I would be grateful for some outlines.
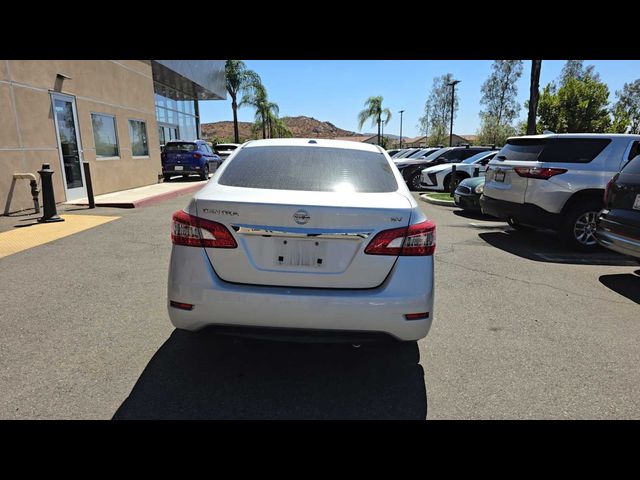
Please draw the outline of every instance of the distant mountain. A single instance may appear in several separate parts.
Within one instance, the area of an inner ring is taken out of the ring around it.
[[[329,122],[323,122],[312,117],[302,116],[297,116],[293,117],[282,117],[282,120],[292,133],[294,137],[328,138],[339,137],[362,136],[362,134],[342,129]],[[201,124],[202,138],[209,140],[216,138],[226,141],[233,141],[234,134],[232,121],[219,121],[221,122],[205,123]],[[240,141],[243,142],[252,138],[261,138],[261,132],[258,132],[257,137],[253,134],[252,130],[253,124],[249,122],[238,122]]]

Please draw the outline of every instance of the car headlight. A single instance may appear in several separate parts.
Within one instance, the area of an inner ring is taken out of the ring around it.
[[[484,189],[484,184],[481,184],[477,186],[474,191],[478,194],[482,194]]]

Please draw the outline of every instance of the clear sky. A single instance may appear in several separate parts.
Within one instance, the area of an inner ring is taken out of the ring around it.
[[[384,132],[399,135],[400,123],[399,110],[403,109],[403,136],[418,136],[417,122],[422,113],[434,77],[449,73],[462,82],[456,86],[459,97],[459,108],[454,124],[454,132],[460,134],[475,134],[479,126],[481,86],[491,72],[491,60],[382,60],[378,61],[352,60],[327,61],[323,60],[246,60],[247,66],[261,76],[271,101],[279,104],[280,116],[294,116],[303,115],[330,122],[343,129],[358,132],[357,116],[368,96],[383,95],[384,105],[392,110],[392,118]],[[615,91],[621,89],[624,84],[640,78],[640,60],[585,60],[585,66],[593,64],[610,91],[610,102],[615,101]],[[200,101],[201,122],[205,123],[232,119],[231,102],[227,101]],[[540,81],[540,88],[558,77],[565,62],[560,60],[543,60]],[[518,98],[521,105],[528,99],[531,61],[525,59],[523,75],[518,83]],[[239,121],[254,121],[254,110],[248,106],[239,109]],[[361,132],[375,132],[376,128],[366,123]],[[527,113],[522,105],[519,119],[525,119]]]

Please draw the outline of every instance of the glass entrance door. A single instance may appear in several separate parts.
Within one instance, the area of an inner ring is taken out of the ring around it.
[[[158,123],[159,135],[160,142],[161,146],[165,145],[168,141],[178,139],[178,126],[174,125],[162,123]]]
[[[58,141],[58,147],[60,155],[61,168],[67,201],[75,200],[86,196],[85,182],[82,162],[75,98],[70,96],[55,93],[57,94],[51,94],[54,114],[54,120]]]

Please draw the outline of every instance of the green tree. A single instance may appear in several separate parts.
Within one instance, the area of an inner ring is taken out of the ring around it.
[[[625,83],[621,91],[616,91],[617,100],[612,109],[613,120],[612,131],[616,133],[627,133],[640,134],[640,78],[631,83]]]
[[[448,84],[453,81],[453,75],[448,73],[434,78],[431,91],[425,104],[425,113],[428,114],[421,118],[427,120],[430,134],[428,143],[435,145],[439,144],[443,144],[448,140],[451,116],[455,117],[456,112],[458,108],[458,93],[455,92],[453,112],[451,106],[451,88]]]
[[[387,108],[382,108],[383,96],[372,96],[367,99],[364,104],[365,108],[358,113],[358,126],[360,131],[364,124],[369,120],[371,120],[371,126],[377,124],[378,129],[377,134],[377,144],[381,145],[381,123],[383,114],[386,116],[385,125],[391,120],[391,111]]]
[[[239,134],[237,114],[237,110],[239,106],[237,100],[239,94],[243,95],[250,94],[254,91],[255,87],[261,84],[260,76],[255,72],[248,69],[243,61],[239,60],[226,60],[225,65],[225,72],[226,88],[232,100],[232,105],[234,128],[234,137],[235,143],[239,143]]]
[[[600,81],[600,76],[595,72],[595,68],[592,64],[584,68],[584,60],[567,60],[562,70],[560,77],[560,87],[566,84],[568,80],[572,79],[583,80],[588,77],[598,81]]]
[[[418,127],[418,132],[424,132],[425,137],[425,141],[427,141],[429,136],[430,129],[431,115],[431,105],[427,100],[424,107],[423,114],[418,120],[417,129]]]
[[[597,77],[586,73],[582,78],[569,77],[562,80],[563,84],[557,89],[555,82],[548,84],[544,89],[540,99],[538,132],[545,130],[550,130],[557,133],[601,133],[609,130],[611,123],[608,106],[609,91],[607,85],[599,81]]]
[[[514,135],[515,130],[512,124],[518,114],[520,106],[517,100],[517,82],[522,74],[524,63],[520,60],[495,60],[492,65],[492,73],[481,87],[482,97],[480,102],[485,108],[480,111],[481,125],[478,135],[479,142],[485,144],[497,144],[502,145],[508,137]]]

